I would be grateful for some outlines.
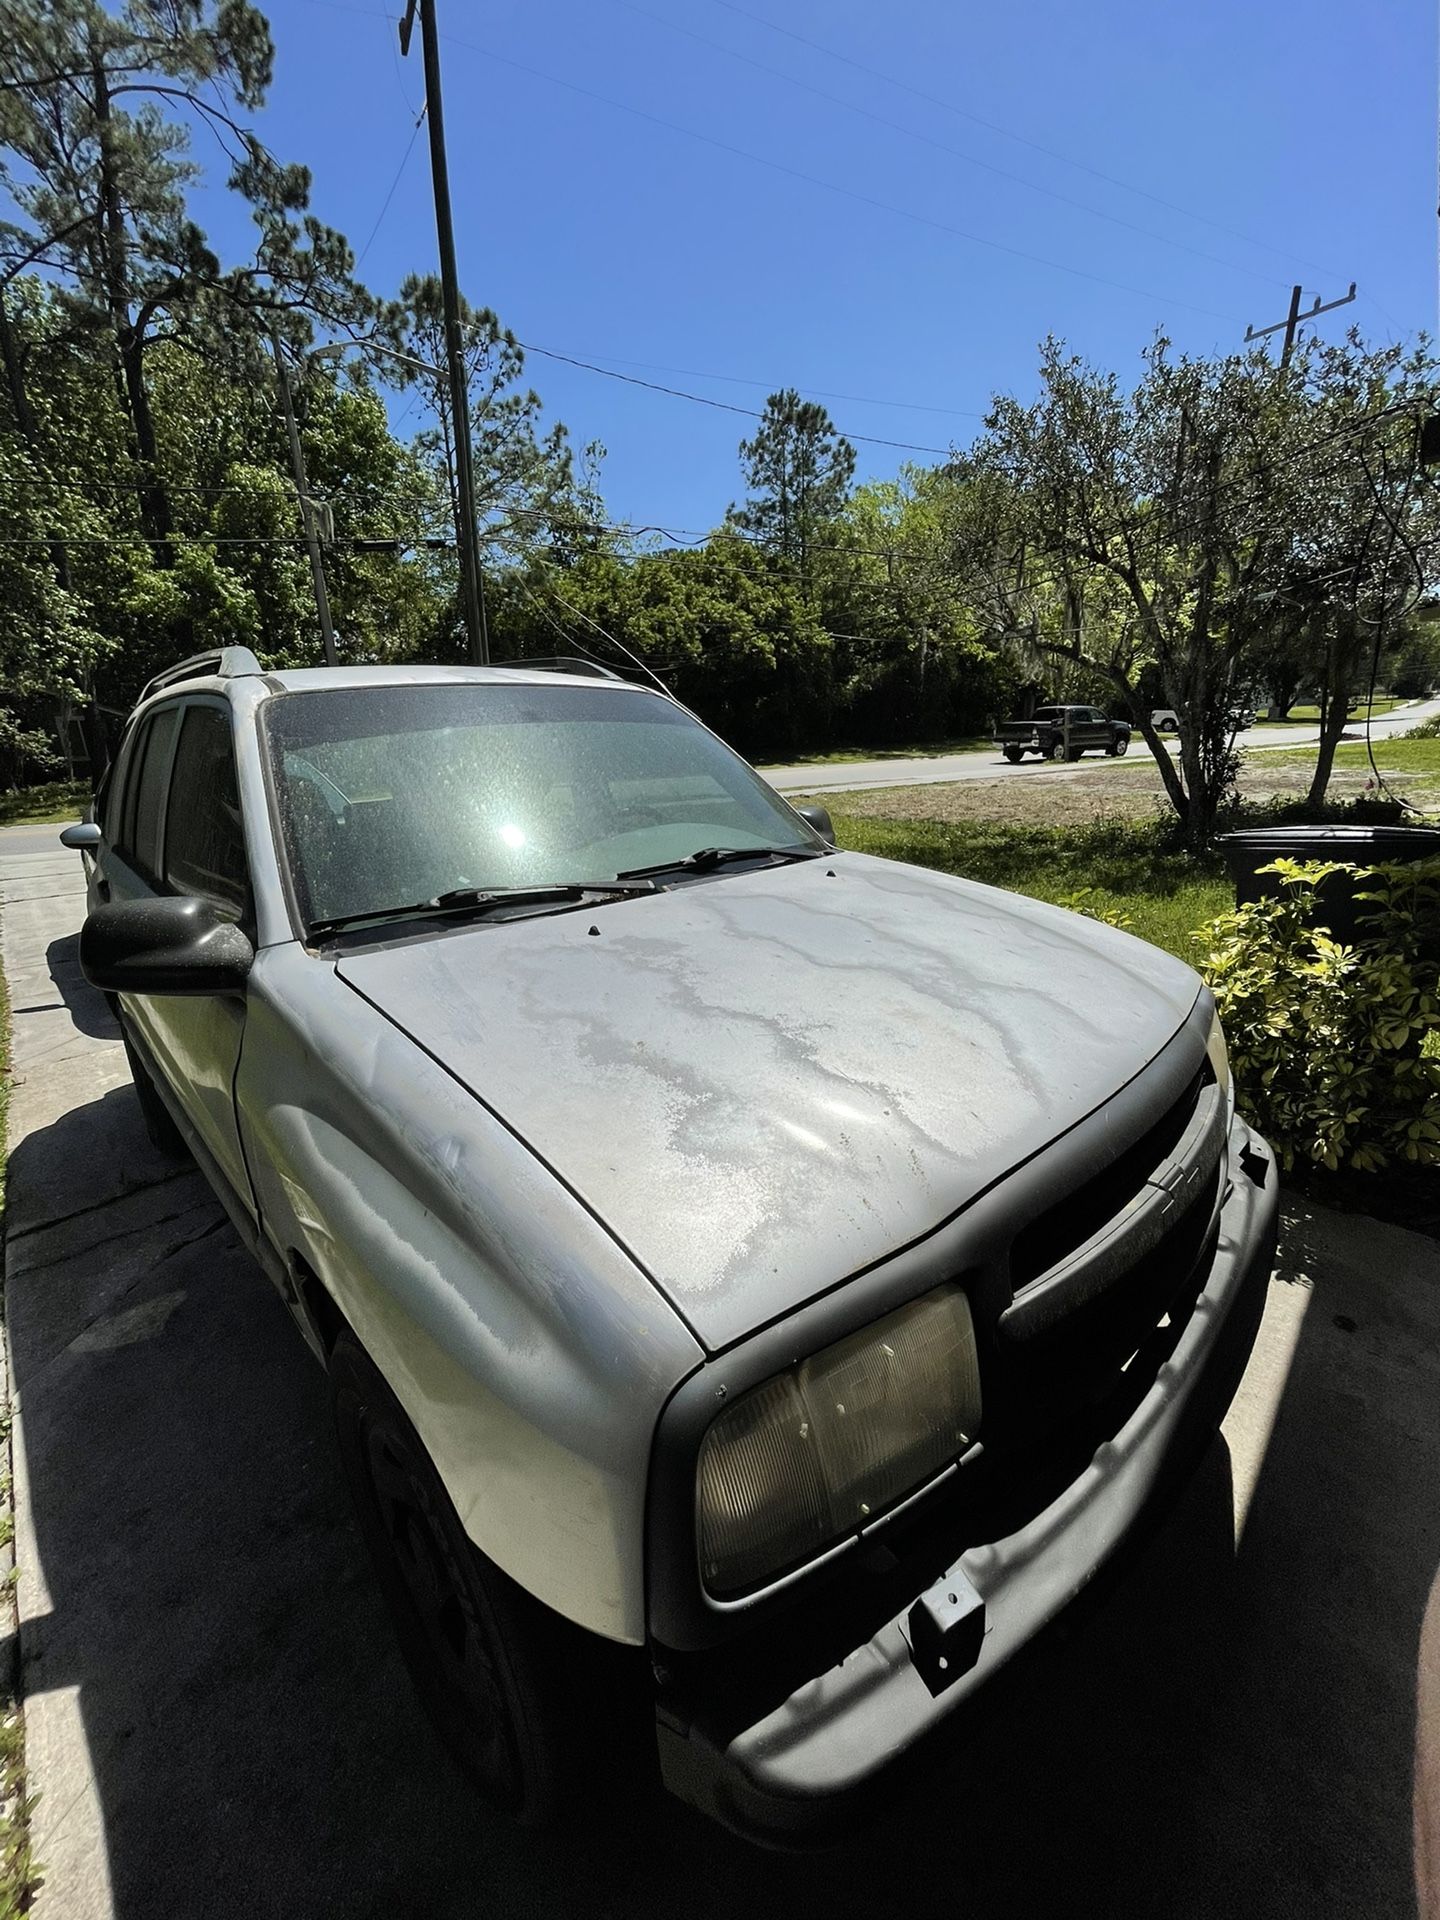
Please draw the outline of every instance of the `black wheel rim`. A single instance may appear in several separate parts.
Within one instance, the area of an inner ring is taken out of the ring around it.
[[[427,1705],[463,1761],[495,1799],[512,1805],[519,1797],[519,1772],[511,1736],[511,1717],[498,1670],[492,1637],[456,1564],[454,1549],[403,1447],[383,1427],[369,1427],[363,1452],[371,1496],[390,1554],[401,1607],[410,1617],[411,1645],[423,1668],[416,1676]]]

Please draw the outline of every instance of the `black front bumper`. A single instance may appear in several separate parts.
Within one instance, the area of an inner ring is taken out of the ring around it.
[[[1064,1491],[1017,1533],[968,1549],[954,1565],[985,1602],[984,1637],[973,1665],[941,1692],[932,1690],[911,1655],[907,1606],[866,1642],[738,1733],[713,1715],[662,1710],[657,1721],[661,1770],[668,1789],[747,1838],[779,1847],[821,1842],[851,1818],[920,1746],[937,1737],[963,1737],[989,1681],[1068,1606],[1146,1518],[1178,1491],[1229,1407],[1255,1339],[1276,1250],[1279,1183],[1268,1151],[1237,1118],[1231,1144],[1235,1181],[1222,1209],[1214,1261],[1184,1331],[1138,1408]]]

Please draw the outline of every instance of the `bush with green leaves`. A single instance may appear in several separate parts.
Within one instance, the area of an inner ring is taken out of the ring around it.
[[[1430,1053],[1440,1039],[1440,946],[1440,861],[1368,867],[1280,860],[1265,870],[1282,876],[1283,893],[1220,914],[1195,936],[1201,947],[1200,969],[1213,990],[1226,1033],[1239,1106],[1270,1142],[1287,1169],[1306,1164],[1374,1172],[1391,1164],[1440,1165],[1440,1060]],[[1360,933],[1344,945],[1324,930],[1320,888],[1340,874],[1352,877]]]

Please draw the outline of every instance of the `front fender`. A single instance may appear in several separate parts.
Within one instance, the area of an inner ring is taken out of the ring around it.
[[[702,1357],[694,1339],[628,1254],[516,1136],[369,1003],[338,979],[333,965],[290,945],[262,950],[253,969],[236,1104],[265,1234],[284,1260],[298,1255],[315,1273],[402,1403],[433,1459],[471,1540],[527,1591],[575,1623],[620,1641],[644,1639],[643,1522],[649,1450],[660,1407]]]

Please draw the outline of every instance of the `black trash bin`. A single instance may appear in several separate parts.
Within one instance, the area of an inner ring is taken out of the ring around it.
[[[1281,857],[1305,862],[1338,861],[1363,867],[1440,858],[1440,829],[1382,825],[1297,825],[1250,829],[1222,836],[1218,842],[1234,882],[1237,906],[1279,895],[1285,891],[1281,876],[1259,870]],[[1316,923],[1338,941],[1351,944],[1363,930],[1359,916],[1364,904],[1354,901],[1350,876],[1339,873],[1324,881],[1318,891]],[[1420,944],[1420,958],[1440,960],[1440,929],[1429,929]]]

